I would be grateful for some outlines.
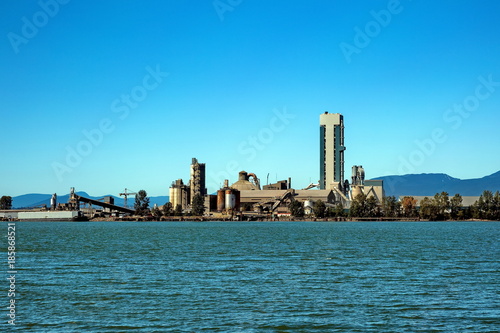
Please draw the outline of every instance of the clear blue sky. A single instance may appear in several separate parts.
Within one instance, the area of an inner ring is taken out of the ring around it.
[[[125,188],[148,191],[148,195],[167,195],[171,181],[182,177],[187,183],[192,156],[206,164],[208,191],[215,191],[227,174],[234,183],[239,169],[255,173],[265,183],[292,177],[293,187],[300,188],[319,179],[319,114],[325,111],[344,114],[346,150],[345,155],[346,178],[352,165],[364,165],[368,178],[403,173],[445,173],[458,178],[479,178],[500,170],[500,26],[498,1],[287,1],[239,0],[201,1],[25,1],[5,0],[0,3],[1,66],[0,81],[1,138],[0,195],[14,196],[27,193],[68,193],[70,186],[93,195],[118,194]]]

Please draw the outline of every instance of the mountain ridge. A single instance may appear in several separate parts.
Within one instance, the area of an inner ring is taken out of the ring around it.
[[[372,179],[384,180],[385,196],[401,196],[405,195],[422,196],[432,196],[437,193],[446,192],[450,195],[459,194],[463,196],[477,196],[482,195],[483,191],[488,190],[493,192],[500,191],[500,171],[480,178],[468,179],[461,179],[455,178],[443,173],[430,173],[418,174],[394,175],[378,177]]]

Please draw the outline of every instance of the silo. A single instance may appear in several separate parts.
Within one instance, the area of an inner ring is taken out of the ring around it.
[[[239,190],[233,190],[233,192],[235,196],[235,205],[234,209],[235,211],[239,211],[240,210],[241,194]]]
[[[221,190],[223,189],[217,191],[217,211],[222,212],[225,208],[225,190]]]
[[[173,203],[175,199],[174,198],[174,189],[175,188],[171,187],[169,189],[169,199],[170,203],[174,204]]]
[[[234,194],[233,190],[226,190],[225,193],[225,208],[228,210],[232,210],[235,208],[236,198],[235,194]]]
[[[358,171],[360,180],[359,178],[359,180],[360,184],[358,185],[364,185],[365,173],[364,168],[361,166],[359,166]]]

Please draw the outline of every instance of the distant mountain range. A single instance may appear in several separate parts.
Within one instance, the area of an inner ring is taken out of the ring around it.
[[[27,208],[39,206],[44,205],[50,206],[50,200],[53,194],[25,194],[13,198],[13,208]],[[150,197],[150,207],[152,207],[155,203],[159,206],[163,205],[167,202],[169,202],[169,196],[158,196],[156,197]],[[88,195],[86,192],[75,192],[80,196],[96,200],[104,198],[106,196],[110,196],[112,195],[107,195],[96,197]],[[67,203],[69,199],[69,194],[57,196],[57,203]],[[114,204],[120,206],[124,206],[124,198],[120,197],[112,196],[114,199]],[[133,208],[135,200],[135,196],[131,195],[128,199],[128,206]]]
[[[494,174],[477,179],[469,179],[463,180],[451,177],[445,174],[412,174],[397,176],[386,176],[375,178],[384,180],[384,188],[386,196],[401,196],[405,195],[424,196],[432,196],[437,193],[445,191],[451,196],[457,193],[463,196],[480,196],[485,189],[493,192],[500,191],[500,170]]]

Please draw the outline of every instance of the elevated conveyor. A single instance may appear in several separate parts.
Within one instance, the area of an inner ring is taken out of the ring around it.
[[[70,197],[70,201],[73,200],[77,202],[82,202],[98,206],[112,210],[125,213],[134,214],[135,211],[131,209],[111,204],[92,199],[84,197],[81,196],[74,193],[72,193]]]

